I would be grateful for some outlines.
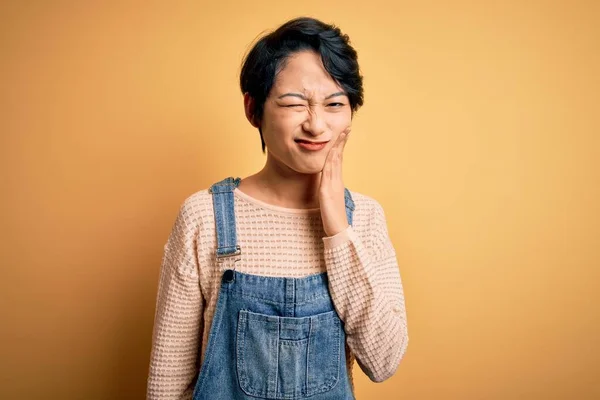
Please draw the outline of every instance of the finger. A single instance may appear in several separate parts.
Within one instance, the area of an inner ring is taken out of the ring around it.
[[[350,128],[347,128],[347,129],[343,131],[339,138],[338,138],[342,144],[343,145],[347,139],[349,134],[350,134]]]
[[[340,134],[335,145],[331,151],[331,157],[329,161],[330,166],[333,175],[333,170],[338,171],[342,163],[343,159],[343,151],[346,139],[346,132],[342,132],[344,133]]]
[[[338,153],[341,152],[344,147],[344,144],[346,140],[347,136],[346,130],[338,136],[335,143],[332,147],[330,153],[332,152],[335,153],[330,155],[335,156],[337,152]]]
[[[323,171],[327,170],[330,174],[333,167],[334,160],[337,158],[342,159],[343,153],[342,151],[344,147],[347,140],[347,137],[350,131],[351,127],[347,127],[337,138],[336,141],[329,151],[325,161],[325,165],[324,166]]]
[[[350,133],[350,129],[349,128],[343,132],[340,136],[339,144],[335,147],[338,147],[337,152],[338,150],[339,154],[340,159],[342,158],[344,149],[349,137]]]
[[[345,148],[345,146],[348,141],[350,134],[350,130],[348,129],[345,136],[343,146],[341,147]]]

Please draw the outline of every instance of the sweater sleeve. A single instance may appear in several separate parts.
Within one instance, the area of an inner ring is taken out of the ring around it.
[[[363,242],[351,225],[334,236],[324,237],[324,255],[329,281],[329,286],[334,306],[344,324],[348,345],[354,354],[361,369],[373,382],[381,382],[391,377],[397,369],[405,353],[408,344],[407,323],[403,288],[394,247],[389,237],[384,210],[378,202],[374,201],[370,216],[369,239]]]
[[[146,398],[150,400],[171,400],[191,399],[198,370],[197,362],[201,341],[203,303],[198,274],[197,243],[199,224],[192,209],[183,202],[164,249],[161,265],[152,338],[152,342]]]

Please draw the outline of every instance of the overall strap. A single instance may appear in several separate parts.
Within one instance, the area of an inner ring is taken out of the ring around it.
[[[216,259],[219,263],[225,257],[238,256],[242,253],[239,245],[237,245],[237,238],[233,191],[239,185],[241,178],[228,177],[214,184],[209,189],[209,193],[212,193],[217,239]]]
[[[355,207],[355,205],[350,192],[348,188],[345,188],[345,205],[347,218],[349,225],[353,225],[353,214]]]

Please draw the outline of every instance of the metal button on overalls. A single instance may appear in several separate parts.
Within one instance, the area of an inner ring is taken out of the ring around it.
[[[234,273],[233,270],[229,269],[227,269],[223,274],[223,281],[228,283],[233,281],[234,277]]]

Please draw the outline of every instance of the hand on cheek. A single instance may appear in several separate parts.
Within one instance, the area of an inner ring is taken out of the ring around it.
[[[347,228],[348,224],[345,206],[345,187],[343,182],[342,171],[343,152],[351,130],[351,125],[340,134],[328,154],[321,174],[321,178],[319,190],[319,200],[322,220],[326,236],[333,236]]]

